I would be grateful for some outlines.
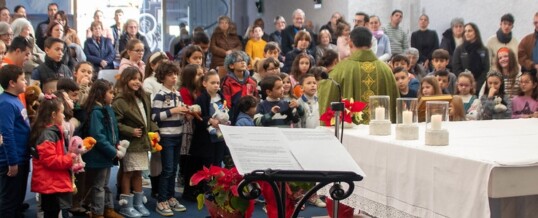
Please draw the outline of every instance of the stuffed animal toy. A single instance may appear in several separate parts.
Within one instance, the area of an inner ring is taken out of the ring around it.
[[[505,112],[507,110],[507,106],[503,104],[502,103],[502,98],[498,96],[497,95],[494,99],[495,106],[494,107],[494,111],[498,113],[503,112]]]
[[[117,146],[117,156],[120,160],[121,159],[125,156],[127,148],[129,147],[130,143],[129,141],[125,140],[121,140]]]
[[[232,124],[229,120],[229,113],[228,115],[229,110],[226,106],[226,101],[224,101],[222,105],[220,104],[213,104],[213,107],[215,112],[212,116],[213,119],[217,119],[219,122],[219,124],[228,125]],[[219,138],[222,138],[222,132],[218,129],[215,128],[210,125],[208,128],[208,132],[215,135]]]
[[[152,153],[161,151],[162,150],[162,146],[158,143],[160,140],[159,134],[156,132],[149,132],[148,135],[150,139],[151,145],[151,151]]]
[[[201,121],[203,120],[201,116],[201,107],[199,105],[195,104],[193,105],[192,105],[188,107],[189,111],[185,113],[192,115],[197,119]]]
[[[38,110],[40,104],[40,100],[43,99],[43,94],[39,86],[37,85],[31,85],[26,88],[25,93],[26,105],[27,113],[31,123],[34,121],[37,114],[37,110]]]
[[[87,137],[83,140],[78,136],[74,136],[70,139],[69,148],[69,152],[75,154],[75,157],[73,161],[72,172],[77,173],[84,172],[85,163],[82,159],[81,155],[86,153],[93,148],[93,147],[96,143],[96,140],[92,137]]]

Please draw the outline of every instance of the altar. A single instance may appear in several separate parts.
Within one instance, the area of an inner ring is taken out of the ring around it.
[[[354,159],[367,175],[362,182],[357,182],[353,195],[342,202],[376,217],[530,217],[538,215],[538,142],[538,119],[520,119],[516,120],[506,120],[451,122],[446,124],[450,134],[448,146],[424,146],[424,123],[419,124],[419,140],[406,141],[396,140],[394,134],[389,136],[368,136],[368,126],[364,125],[345,130],[343,144]]]

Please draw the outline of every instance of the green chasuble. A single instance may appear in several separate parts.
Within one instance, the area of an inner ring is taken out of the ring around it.
[[[387,64],[377,59],[374,53],[369,50],[359,50],[354,52],[345,60],[339,62],[328,76],[342,86],[342,97],[346,99],[351,99],[368,103],[370,95],[388,95],[390,98],[390,103],[391,121],[394,123],[396,119],[395,114],[396,99],[400,96],[393,73]],[[335,102],[339,100],[338,95],[338,88],[331,80],[323,80],[319,82],[318,94],[320,115],[324,113],[330,105],[331,102]],[[364,116],[364,123],[369,123],[370,118],[368,106],[363,110]]]

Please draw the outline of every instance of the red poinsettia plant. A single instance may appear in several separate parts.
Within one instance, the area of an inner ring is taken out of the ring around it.
[[[239,174],[236,168],[234,167],[230,169],[216,166],[210,166],[209,168],[205,167],[201,170],[197,172],[191,177],[190,183],[191,187],[203,181],[207,181],[207,185],[210,189],[208,193],[204,194],[200,194],[197,198],[198,204],[198,209],[202,208],[205,201],[212,201],[221,209],[229,213],[240,213],[242,217],[251,217],[254,209],[254,200],[247,200],[239,197],[238,188],[239,183],[243,180],[243,176]]]
[[[344,111],[340,115],[342,120],[347,123],[351,123],[360,124],[364,119],[362,111],[367,107],[367,103],[358,101],[354,101],[351,97],[351,99],[343,99],[342,101],[344,104]],[[335,124],[335,111],[332,110],[330,106],[325,110],[327,111],[320,116],[320,120],[324,122],[326,126],[331,126]]]

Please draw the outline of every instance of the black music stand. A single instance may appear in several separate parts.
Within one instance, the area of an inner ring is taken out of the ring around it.
[[[329,194],[336,204],[333,205],[337,205],[339,201],[344,199],[350,196],[354,189],[354,181],[361,181],[363,177],[353,172],[329,171],[309,171],[287,170],[275,170],[269,169],[265,170],[257,170],[244,175],[243,181],[239,184],[238,188],[240,196],[246,199],[255,199],[259,197],[261,193],[260,187],[256,183],[256,181],[267,181],[271,186],[276,199],[279,218],[285,218],[285,203],[286,198],[285,183],[293,181],[314,182],[318,183],[314,187],[307,192],[295,207],[292,217],[297,217],[300,211],[300,209],[313,194],[330,183],[334,183],[330,189]],[[340,183],[348,183],[349,187],[348,190],[344,190]],[[337,207],[333,207],[333,217],[337,218]],[[248,193],[241,192],[247,187]]]

